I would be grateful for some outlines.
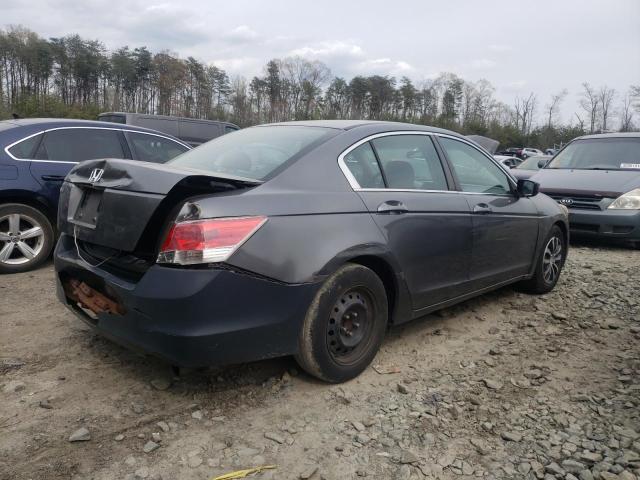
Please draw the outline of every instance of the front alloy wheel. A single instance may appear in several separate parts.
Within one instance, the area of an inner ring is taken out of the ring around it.
[[[567,251],[567,246],[565,236],[563,232],[558,225],[554,225],[551,229],[545,240],[543,249],[536,262],[534,274],[531,278],[519,283],[520,288],[528,293],[541,294],[550,292],[554,288],[558,281],[565,262]]]
[[[545,282],[549,284],[554,284],[559,277],[563,259],[563,255],[562,240],[557,236],[553,236],[548,242],[545,248],[543,256],[543,274]]]

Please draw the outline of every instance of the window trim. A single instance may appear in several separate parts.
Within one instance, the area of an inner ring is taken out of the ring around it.
[[[347,165],[344,159],[348,154],[362,146],[368,144],[370,149],[373,154],[376,164],[381,176],[384,187],[381,189],[386,189],[388,184],[384,170],[383,170],[381,162],[375,147],[371,141],[367,141],[365,142],[359,142],[359,144],[352,149],[344,152],[344,156],[342,157],[342,161],[344,164],[347,172],[353,177],[353,181],[357,184],[359,189],[364,190],[364,189],[371,190],[375,188],[373,187],[360,187],[359,183]],[[375,187],[379,189],[381,187]]]
[[[43,131],[26,137],[5,147],[5,153],[11,158],[19,161],[24,160],[29,161],[29,159],[21,159],[12,154],[9,150],[15,146],[37,136],[42,135],[42,137],[37,143],[34,148],[32,148],[31,154],[34,155],[36,154],[44,138],[44,131]]]
[[[9,149],[18,144],[35,136],[53,131],[61,130],[76,129],[110,130],[124,133],[125,132],[141,133],[144,134],[163,138],[175,142],[184,146],[189,150],[193,148],[182,142],[158,133],[149,132],[131,129],[117,128],[97,126],[67,126],[65,127],[56,127],[45,129],[24,137],[8,145],[4,149],[5,153],[12,159],[16,161],[44,163],[58,163],[75,165],[81,162],[54,160],[22,159],[16,157],[9,152]]]
[[[370,135],[353,144],[343,151],[338,157],[338,165],[354,192],[414,192],[447,193],[455,193],[458,191],[449,189],[445,190],[404,189],[390,188],[369,188],[361,187],[349,169],[344,159],[349,153],[363,144],[381,137],[401,135],[421,135],[430,137],[442,168],[445,179],[450,188],[455,188],[457,185],[450,185],[450,179],[446,172],[449,167],[447,159],[442,157],[441,150],[437,142],[432,137],[438,134],[434,132],[404,130],[400,131],[384,132]],[[383,171],[375,148],[371,142],[372,148],[380,167],[381,171]]]
[[[508,171],[489,155],[480,149],[470,141],[455,136],[437,132],[431,132],[404,130],[400,131],[384,132],[370,135],[353,144],[343,151],[338,157],[338,165],[354,192],[411,192],[434,193],[450,193],[484,195],[513,196],[513,191],[509,194],[489,194],[478,192],[465,192],[460,189],[457,178],[454,174],[448,157],[445,150],[438,141],[433,137],[441,137],[448,138],[462,142],[474,148],[482,154],[501,170],[505,174],[512,189],[516,189],[517,183]],[[449,181],[448,170],[454,181],[453,189],[445,190],[399,189],[387,188],[365,188],[361,187],[349,169],[344,160],[345,156],[358,147],[377,138],[395,135],[421,135],[430,136],[436,150],[448,183]]]

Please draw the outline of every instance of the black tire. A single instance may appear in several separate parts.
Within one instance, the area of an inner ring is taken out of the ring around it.
[[[535,294],[542,294],[550,292],[554,288],[557,283],[566,259],[567,251],[567,244],[565,236],[563,232],[559,226],[554,225],[546,238],[544,242],[542,251],[539,257],[536,261],[536,268],[533,277],[525,281],[519,283],[519,287],[525,292]],[[555,253],[554,242],[557,242],[561,249],[559,254]],[[550,268],[556,273],[550,276],[548,268]],[[556,266],[550,265],[550,263]]]
[[[388,318],[388,303],[386,290],[380,278],[369,268],[355,264],[346,264],[329,277],[317,293],[308,310],[299,336],[298,349],[296,360],[305,371],[322,380],[333,383],[340,383],[358,376],[373,360],[383,340],[386,330]]]
[[[0,273],[16,273],[28,271],[37,267],[47,260],[53,248],[55,237],[53,228],[47,216],[31,206],[15,203],[0,205]],[[31,230],[38,226],[41,230],[41,235],[25,238],[20,238],[20,233],[24,234],[27,230]],[[19,232],[13,231],[17,222]],[[21,247],[29,254],[23,254]],[[17,217],[17,221],[10,222]],[[25,245],[31,250],[26,250]],[[27,257],[33,253],[33,257]]]

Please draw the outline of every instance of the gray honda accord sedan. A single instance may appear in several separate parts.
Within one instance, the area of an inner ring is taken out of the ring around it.
[[[195,366],[232,363],[293,354],[307,372],[329,382],[341,382],[357,376],[374,359],[389,325],[399,324],[507,284],[516,283],[524,290],[537,294],[548,292],[556,285],[567,254],[568,236],[567,209],[539,192],[536,182],[515,179],[482,148],[453,132],[409,124],[363,121],[306,121],[258,126],[225,135],[162,165],[106,158],[76,165],[63,183],[59,213],[60,236],[55,255],[59,299],[91,327],[120,343],[163,357],[174,365]]]

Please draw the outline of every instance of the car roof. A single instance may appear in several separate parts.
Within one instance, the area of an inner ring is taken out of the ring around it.
[[[395,131],[402,130],[421,131],[446,134],[465,139],[465,137],[455,132],[435,127],[424,125],[420,125],[409,123],[385,121],[363,120],[306,120],[302,121],[297,121],[283,122],[259,125],[256,127],[275,126],[300,126],[328,128],[343,130],[349,130],[360,127],[379,127],[379,131]]]
[[[184,142],[171,135],[151,129],[132,125],[90,120],[55,118],[26,118],[18,119],[4,120],[0,121],[0,130],[7,130],[20,127],[33,133],[42,130],[55,128],[74,127],[95,127],[119,130],[127,130],[159,134],[177,141],[184,144]]]
[[[576,140],[587,139],[595,139],[604,138],[602,139],[611,138],[640,138],[640,132],[618,132],[614,133],[595,134],[587,135],[576,138]]]
[[[119,115],[128,116],[133,118],[146,119],[156,119],[176,121],[198,122],[212,124],[217,124],[230,125],[235,127],[239,126],[229,121],[221,120],[216,120],[186,117],[171,116],[165,115],[148,114],[140,113],[112,111],[114,112],[101,112],[98,116],[112,116]]]

